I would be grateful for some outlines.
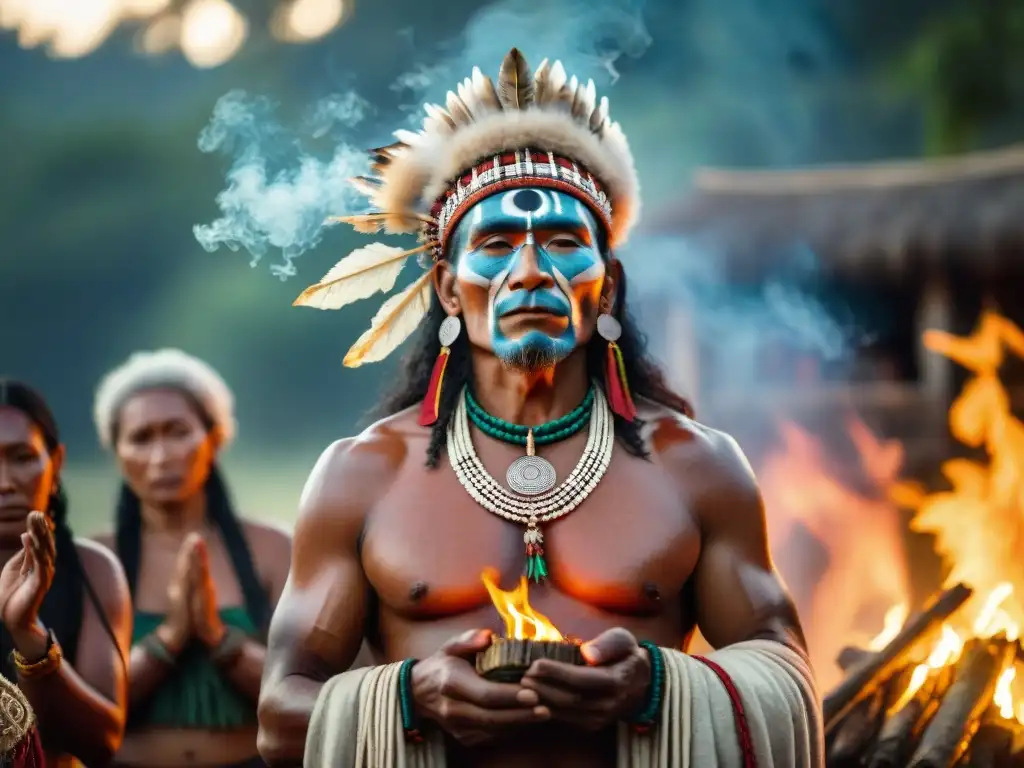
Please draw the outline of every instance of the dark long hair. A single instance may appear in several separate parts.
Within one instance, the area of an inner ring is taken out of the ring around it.
[[[46,511],[54,526],[56,554],[54,579],[40,609],[40,619],[45,626],[53,631],[60,642],[63,654],[73,663],[76,657],[84,611],[84,600],[87,595],[114,646],[118,648],[118,642],[101,603],[82,565],[68,519],[68,498],[60,481],[57,477]],[[41,432],[47,449],[52,455],[60,448],[61,440],[55,417],[43,397],[29,385],[17,380],[0,379],[0,406],[12,407],[24,414]],[[15,672],[6,652],[0,660],[4,676],[12,680]],[[13,641],[6,629],[0,624],[0,637],[5,648],[13,648]]]
[[[269,595],[260,581],[251,552],[226,484],[218,467],[214,464],[205,485],[206,514],[221,535],[241,587],[247,612],[255,627],[265,629],[270,617]],[[117,554],[125,570],[131,593],[134,599],[140,570],[142,526],[141,501],[125,482],[120,487],[116,510],[115,542]],[[195,398],[187,391],[180,392],[191,403],[207,430],[213,429],[213,421]],[[118,426],[115,422],[113,432],[115,444]]]
[[[690,403],[667,385],[664,373],[646,352],[647,341],[626,306],[626,279],[623,273],[617,285],[613,313],[623,329],[618,341],[631,393],[688,416],[694,415]],[[386,395],[376,413],[381,416],[390,415],[410,407],[423,400],[428,389],[435,359],[442,348],[437,333],[446,315],[435,295],[412,347],[401,364],[402,375],[395,387]],[[439,406],[439,418],[433,427],[428,448],[427,465],[434,468],[438,465],[442,448],[446,441],[446,430],[464,384],[471,379],[471,356],[466,334],[462,333],[451,346]],[[615,416],[615,433],[631,454],[646,458],[648,453],[642,437],[643,422],[639,419],[630,422]],[[595,333],[586,348],[587,366],[590,377],[605,384],[607,342]]]

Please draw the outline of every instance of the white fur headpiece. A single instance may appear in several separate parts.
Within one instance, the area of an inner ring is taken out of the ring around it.
[[[532,73],[518,49],[512,49],[501,64],[497,85],[478,68],[453,91],[448,91],[445,107],[426,103],[422,131],[395,130],[396,143],[372,151],[371,175],[352,180],[376,208],[369,213],[336,218],[363,233],[418,234],[422,246],[408,250],[375,242],[348,255],[297,299],[294,304],[332,310],[393,288],[408,256],[430,252],[435,262],[443,255],[449,237],[464,212],[486,196],[513,186],[541,186],[568,192],[586,204],[605,227],[611,247],[623,244],[639,213],[639,185],[632,155],[619,125],[609,119],[607,97],[597,100],[595,84],[568,77],[561,62],[544,62]],[[416,328],[429,307],[431,288],[429,270],[408,288],[384,303],[367,331],[346,354],[345,365],[353,367],[383,359]]]
[[[130,397],[144,390],[166,387],[185,391],[199,403],[208,418],[221,429],[222,445],[227,445],[233,438],[236,432],[233,394],[221,376],[206,363],[178,349],[166,348],[161,350],[137,352],[131,355],[127,361],[107,374],[97,388],[94,404],[94,420],[101,444],[108,448],[112,446],[114,429],[121,408]]]

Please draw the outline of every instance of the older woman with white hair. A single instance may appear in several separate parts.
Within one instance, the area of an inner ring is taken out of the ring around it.
[[[235,434],[232,392],[209,365],[176,349],[137,353],[105,377],[96,393],[94,413],[100,441],[115,454],[123,478],[117,507],[115,532],[99,539],[115,551],[124,567],[133,596],[134,628],[130,670],[128,730],[116,763],[126,766],[258,766],[256,711],[265,651],[263,635],[290,568],[290,538],[278,529],[238,517],[216,462]]]

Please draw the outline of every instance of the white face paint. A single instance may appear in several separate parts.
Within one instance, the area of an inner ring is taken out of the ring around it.
[[[449,256],[455,261],[464,315],[471,340],[473,336],[471,314],[484,321],[489,344],[500,357],[513,361],[536,355],[556,361],[565,357],[591,333],[606,269],[604,260],[598,249],[599,231],[595,217],[580,201],[560,191],[526,187],[498,193],[483,200],[469,211],[453,232]],[[520,315],[525,310],[547,316],[549,321],[532,328]],[[551,316],[567,318],[560,323],[550,321]],[[520,313],[515,323],[502,320]]]

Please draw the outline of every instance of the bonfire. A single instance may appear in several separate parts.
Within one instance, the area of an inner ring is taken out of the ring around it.
[[[912,616],[905,605],[892,606],[883,631],[863,650],[843,653],[846,678],[824,698],[829,766],[864,765],[876,768],[934,768],[949,766],[1024,766],[1024,657],[1018,637],[1024,614],[1024,424],[1013,415],[1008,394],[998,375],[1007,352],[1024,359],[1024,332],[1007,319],[987,311],[972,336],[960,337],[932,330],[925,334],[925,346],[967,368],[973,374],[949,410],[951,435],[984,458],[947,460],[941,469],[951,488],[930,493],[917,482],[894,482],[890,498],[914,511],[911,529],[933,535],[949,576],[944,592]]]

